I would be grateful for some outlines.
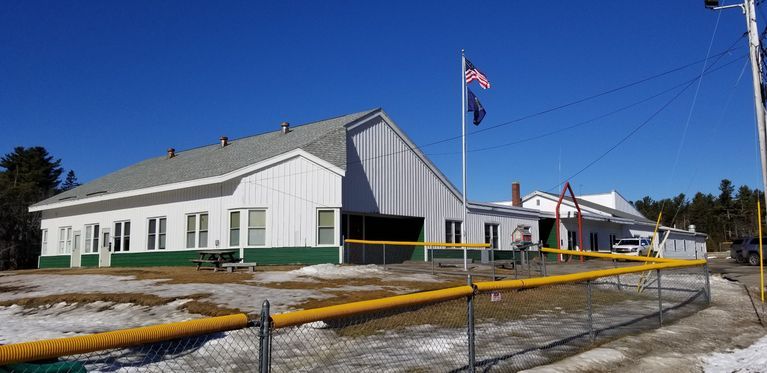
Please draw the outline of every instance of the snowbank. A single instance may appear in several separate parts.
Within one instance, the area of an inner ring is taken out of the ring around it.
[[[753,372],[764,372],[767,367],[767,335],[758,340],[749,347],[742,349],[735,349],[728,352],[720,353],[714,353],[706,357],[702,358],[705,372],[740,372],[744,373]]]
[[[441,280],[428,274],[406,274],[389,272],[385,270],[380,266],[372,264],[368,265],[346,266],[334,264],[319,264],[317,265],[307,266],[296,270],[284,272],[268,272],[258,273],[256,276],[256,282],[286,282],[290,281],[309,282],[319,279],[325,280],[378,278],[385,281],[394,281],[437,282]]]

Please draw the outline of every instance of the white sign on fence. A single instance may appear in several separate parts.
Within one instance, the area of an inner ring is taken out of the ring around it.
[[[491,293],[491,302],[496,302],[501,301],[501,293],[496,291],[492,292]]]

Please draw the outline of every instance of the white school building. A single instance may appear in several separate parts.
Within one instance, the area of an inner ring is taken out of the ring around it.
[[[487,242],[501,248],[510,248],[512,231],[519,227],[529,227],[534,242],[539,240],[539,210],[525,207],[469,202],[467,222],[462,222],[461,193],[380,108],[296,126],[284,123],[274,131],[230,141],[224,137],[214,144],[181,151],[172,150],[114,172],[33,205],[29,210],[41,212],[43,239],[39,264],[41,268],[64,267],[189,265],[200,250],[233,250],[246,261],[264,264],[313,263],[338,263],[344,260],[342,238],[378,239],[408,241]],[[425,260],[426,255],[421,247],[402,252],[399,260]]]

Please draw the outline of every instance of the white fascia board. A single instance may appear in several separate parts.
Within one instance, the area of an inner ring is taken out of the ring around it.
[[[59,202],[43,205],[30,207],[29,211],[34,212],[104,201],[136,196],[169,191],[187,188],[221,183],[253,172],[261,170],[296,157],[302,157],[342,177],[345,176],[345,171],[338,167],[302,149],[295,149],[290,151],[222,175],[169,184],[114,193],[80,199]]]

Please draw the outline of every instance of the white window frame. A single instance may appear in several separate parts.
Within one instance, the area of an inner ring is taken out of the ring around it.
[[[315,236],[316,242],[316,246],[321,247],[327,247],[338,246],[338,242],[339,230],[338,223],[340,220],[339,213],[339,209],[333,208],[317,208],[315,215],[315,226],[316,232]],[[333,212],[333,226],[320,226],[320,212]],[[332,227],[333,231],[333,241],[330,243],[320,243],[320,233],[322,229],[327,229]]]
[[[58,243],[58,247],[57,254],[71,254],[72,244],[72,226],[67,226],[65,227],[59,227]]]
[[[247,226],[245,231],[247,247],[261,247],[265,246],[268,241],[267,235],[268,229],[267,230],[268,220],[267,209],[263,208],[253,208],[251,209],[245,210],[247,213]],[[259,244],[252,244],[250,240],[250,230],[263,230],[264,243]],[[251,212],[263,212],[264,216],[264,226],[257,226],[251,225],[251,220],[250,218]],[[242,213],[240,216],[240,223],[243,224]]]
[[[184,227],[184,247],[188,249],[203,248],[208,248],[210,243],[210,237],[209,233],[210,229],[210,215],[208,211],[202,211],[200,212],[185,214]],[[206,215],[207,221],[207,226],[205,230],[201,230],[201,217]],[[195,226],[190,230],[188,217],[195,216]],[[189,233],[194,233],[194,241],[193,245],[189,245],[188,237]],[[205,244],[201,245],[201,238],[203,233],[205,233]]]
[[[113,245],[112,246],[112,252],[129,252],[131,248],[130,241],[132,225],[130,220],[122,220],[120,221],[115,221],[113,225],[111,234],[112,234]],[[126,236],[125,227],[127,223],[129,227],[129,231]],[[120,225],[120,236],[117,235],[117,226]],[[127,241],[129,244],[127,250],[124,246]]]
[[[147,251],[165,250],[167,247],[167,216],[158,216],[158,217],[147,218],[147,243],[146,247]],[[150,229],[152,221],[154,221],[155,227],[155,232],[151,232]],[[166,222],[165,223],[165,231],[161,231],[162,221]],[[165,238],[164,242],[160,239],[163,235]],[[150,248],[150,242],[153,242],[154,246]],[[163,243],[163,247],[159,247],[161,242]]]
[[[42,229],[41,232],[41,255],[43,255],[47,254],[48,240],[48,229]]]
[[[269,210],[265,207],[239,207],[228,210],[226,231],[227,233],[227,247],[232,248],[265,247],[269,244]],[[250,215],[251,211],[260,211],[264,213],[264,226],[251,226]],[[264,244],[252,244],[250,240],[250,230],[261,229],[264,231]],[[236,213],[239,214],[239,223],[236,227],[232,225],[232,215]],[[235,244],[232,243],[232,235],[234,230],[237,231],[236,235],[238,242]]]
[[[242,243],[243,242],[242,237],[243,231],[242,233],[243,215],[243,210],[239,209],[232,210],[228,210],[227,223],[227,241],[228,247],[233,248],[238,248],[243,246]],[[238,216],[238,223],[236,227],[232,225],[232,217],[235,212]],[[238,230],[235,236],[233,237],[237,237],[237,242],[233,244],[232,239],[233,235],[232,234],[234,230]]]
[[[501,227],[499,223],[488,222],[484,223],[485,234],[484,239],[485,237],[485,243],[488,243],[491,245],[490,248],[495,249],[499,249],[501,244],[500,239],[501,235],[500,233]],[[490,227],[495,227],[495,233],[493,234],[492,228],[491,228],[490,232],[490,236],[489,238],[490,242],[487,242],[488,238],[487,231],[488,227]],[[495,241],[495,245],[493,245],[493,240]]]
[[[462,221],[458,220],[451,219],[447,219],[445,222],[445,238],[447,243],[463,243],[465,232]],[[455,229],[456,225],[460,225],[460,241],[456,241],[456,231]],[[448,231],[448,224],[450,225],[450,229]]]
[[[83,235],[85,244],[84,247],[84,253],[97,253],[99,249],[99,244],[100,234],[101,228],[99,223],[95,223],[91,224],[86,224]],[[90,229],[90,234],[88,233]]]

